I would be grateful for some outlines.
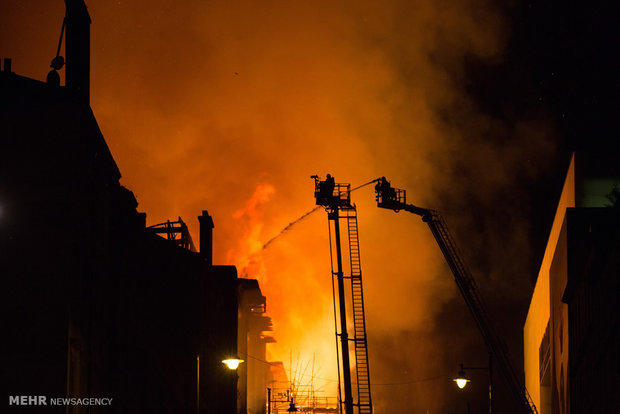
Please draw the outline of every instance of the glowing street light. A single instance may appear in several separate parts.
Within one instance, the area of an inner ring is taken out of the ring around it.
[[[236,358],[231,358],[223,360],[222,362],[231,370],[236,370],[239,366],[240,362],[241,363],[245,361],[241,359],[234,357]]]
[[[455,381],[457,385],[460,389],[464,389],[468,382],[472,381],[466,377],[463,367],[463,364],[459,364],[461,368],[458,374],[457,378],[453,379],[454,383]]]
[[[489,414],[493,414],[493,408],[492,385],[493,381],[492,368],[492,356],[493,355],[489,354],[489,367],[465,367],[461,362],[459,372],[457,378],[453,379],[454,382],[456,382],[457,386],[461,389],[465,388],[468,382],[472,381],[467,377],[465,373],[465,369],[482,370],[488,370],[489,374],[489,389],[488,393],[489,401]]]

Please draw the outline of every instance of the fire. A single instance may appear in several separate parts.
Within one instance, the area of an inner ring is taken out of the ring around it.
[[[263,248],[263,238],[262,231],[264,226],[262,218],[261,206],[269,201],[276,189],[270,184],[262,184],[257,187],[255,191],[242,208],[234,212],[233,217],[234,219],[242,222],[243,231],[239,238],[238,244],[235,249],[228,250],[227,258],[227,262],[236,265],[239,277],[259,279],[259,282],[266,282],[267,278],[267,274],[262,254]]]
[[[316,260],[308,260],[303,249],[313,250],[304,240],[313,227],[302,224],[289,224],[282,228],[287,230],[286,237],[274,237],[285,233],[275,231],[275,225],[265,230],[265,211],[277,191],[272,184],[259,184],[244,205],[232,214],[242,230],[237,245],[227,253],[227,262],[237,266],[240,277],[258,279],[263,293],[267,298],[267,314],[273,318],[275,343],[268,346],[268,360],[273,361],[283,361],[292,380],[304,385],[312,384],[318,389],[323,389],[327,396],[335,397],[337,380],[330,285],[330,275],[327,269],[329,258],[326,254]],[[315,372],[310,368],[303,370],[299,368],[312,360],[316,362]],[[309,212],[299,218],[303,220],[309,217],[315,224],[319,217],[313,218]],[[290,360],[294,353],[295,361]]]

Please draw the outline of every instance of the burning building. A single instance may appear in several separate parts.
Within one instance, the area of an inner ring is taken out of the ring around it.
[[[620,178],[617,155],[598,155],[574,153],[567,174],[524,327],[524,351],[526,384],[540,413],[604,413],[619,412],[620,402],[616,390],[620,384],[620,310],[618,297],[620,266],[620,220],[618,200],[618,183]]]
[[[267,405],[267,389],[271,378],[270,363],[266,361],[266,347],[268,343],[274,342],[273,338],[264,333],[272,330],[271,318],[264,316],[266,309],[266,298],[262,295],[258,281],[253,279],[238,279],[238,290],[239,313],[238,322],[238,350],[240,355],[246,359],[246,363],[239,368],[239,388],[238,405],[240,413],[250,413],[255,414],[264,413]]]
[[[212,265],[212,218],[204,211],[200,221],[201,251],[158,236],[159,228],[146,228],[146,213],[140,213],[134,194],[120,184],[121,173],[104,139],[89,103],[90,48],[89,43],[90,18],[83,0],[66,0],[67,12],[63,29],[66,33],[66,85],[61,87],[58,72],[64,65],[64,59],[56,55],[46,83],[14,74],[7,58],[0,73],[0,252],[6,321],[6,361],[3,387],[11,405],[46,404],[51,412],[174,412],[231,413],[236,411],[239,380],[236,372],[228,370],[222,361],[238,354],[238,290],[247,283],[238,281],[235,267]],[[246,295],[241,295],[242,310],[248,299],[252,304],[250,314],[265,302],[257,285],[248,290],[262,297],[261,304]],[[103,405],[87,405],[68,402],[50,404],[55,398],[96,399]],[[267,331],[267,320],[259,318]]]

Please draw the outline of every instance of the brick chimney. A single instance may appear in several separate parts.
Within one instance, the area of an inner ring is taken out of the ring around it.
[[[89,104],[90,86],[90,28],[91,20],[86,6],[84,0],[65,0],[66,8],[66,39],[65,43],[66,63],[66,86],[77,94],[79,100],[84,103]]]

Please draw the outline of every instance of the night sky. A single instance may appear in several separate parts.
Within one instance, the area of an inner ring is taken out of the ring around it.
[[[612,20],[611,1],[596,1],[585,4],[574,1],[562,2],[550,1],[546,2],[519,2],[508,9],[513,26],[505,57],[498,65],[480,65],[473,61],[468,73],[468,89],[486,113],[495,114],[509,122],[524,116],[547,122],[554,131],[555,151],[545,162],[548,166],[545,176],[534,182],[530,189],[533,204],[541,209],[541,214],[535,214],[532,218],[533,227],[542,232],[534,237],[535,243],[545,242],[550,223],[549,215],[553,214],[571,151],[617,151],[620,147],[616,129],[615,115],[617,107],[618,73],[614,41],[617,37],[617,31]],[[537,254],[542,257],[542,247],[536,246]]]
[[[262,2],[168,1],[114,2],[87,0],[92,20],[92,108],[123,175],[122,183],[134,192],[150,224],[182,216],[197,239],[197,215],[207,208],[215,220],[215,264],[236,264],[242,276],[259,278],[278,341],[270,358],[286,360],[293,352],[306,361],[316,352],[325,362],[320,374],[328,394],[333,388],[331,320],[326,218],[323,212],[313,214],[263,252],[262,245],[290,222],[313,208],[311,174],[334,174],[337,180],[360,184],[383,175],[408,192],[408,201],[442,211],[510,348],[517,371],[522,371],[522,325],[572,150],[618,148],[615,127],[618,65],[613,61],[616,49],[610,1],[559,1],[535,2],[470,0],[359,2]],[[486,365],[486,350],[427,230],[419,218],[375,209],[372,191],[354,195],[359,208],[362,249],[373,397],[378,413],[463,413],[468,402],[473,412],[484,412],[487,403],[484,372],[466,394],[457,392],[449,380],[460,364]],[[13,57],[13,72],[43,80],[55,53],[64,10],[64,2],[5,0],[0,17],[0,57]],[[505,391],[498,385],[497,413],[508,412]]]

